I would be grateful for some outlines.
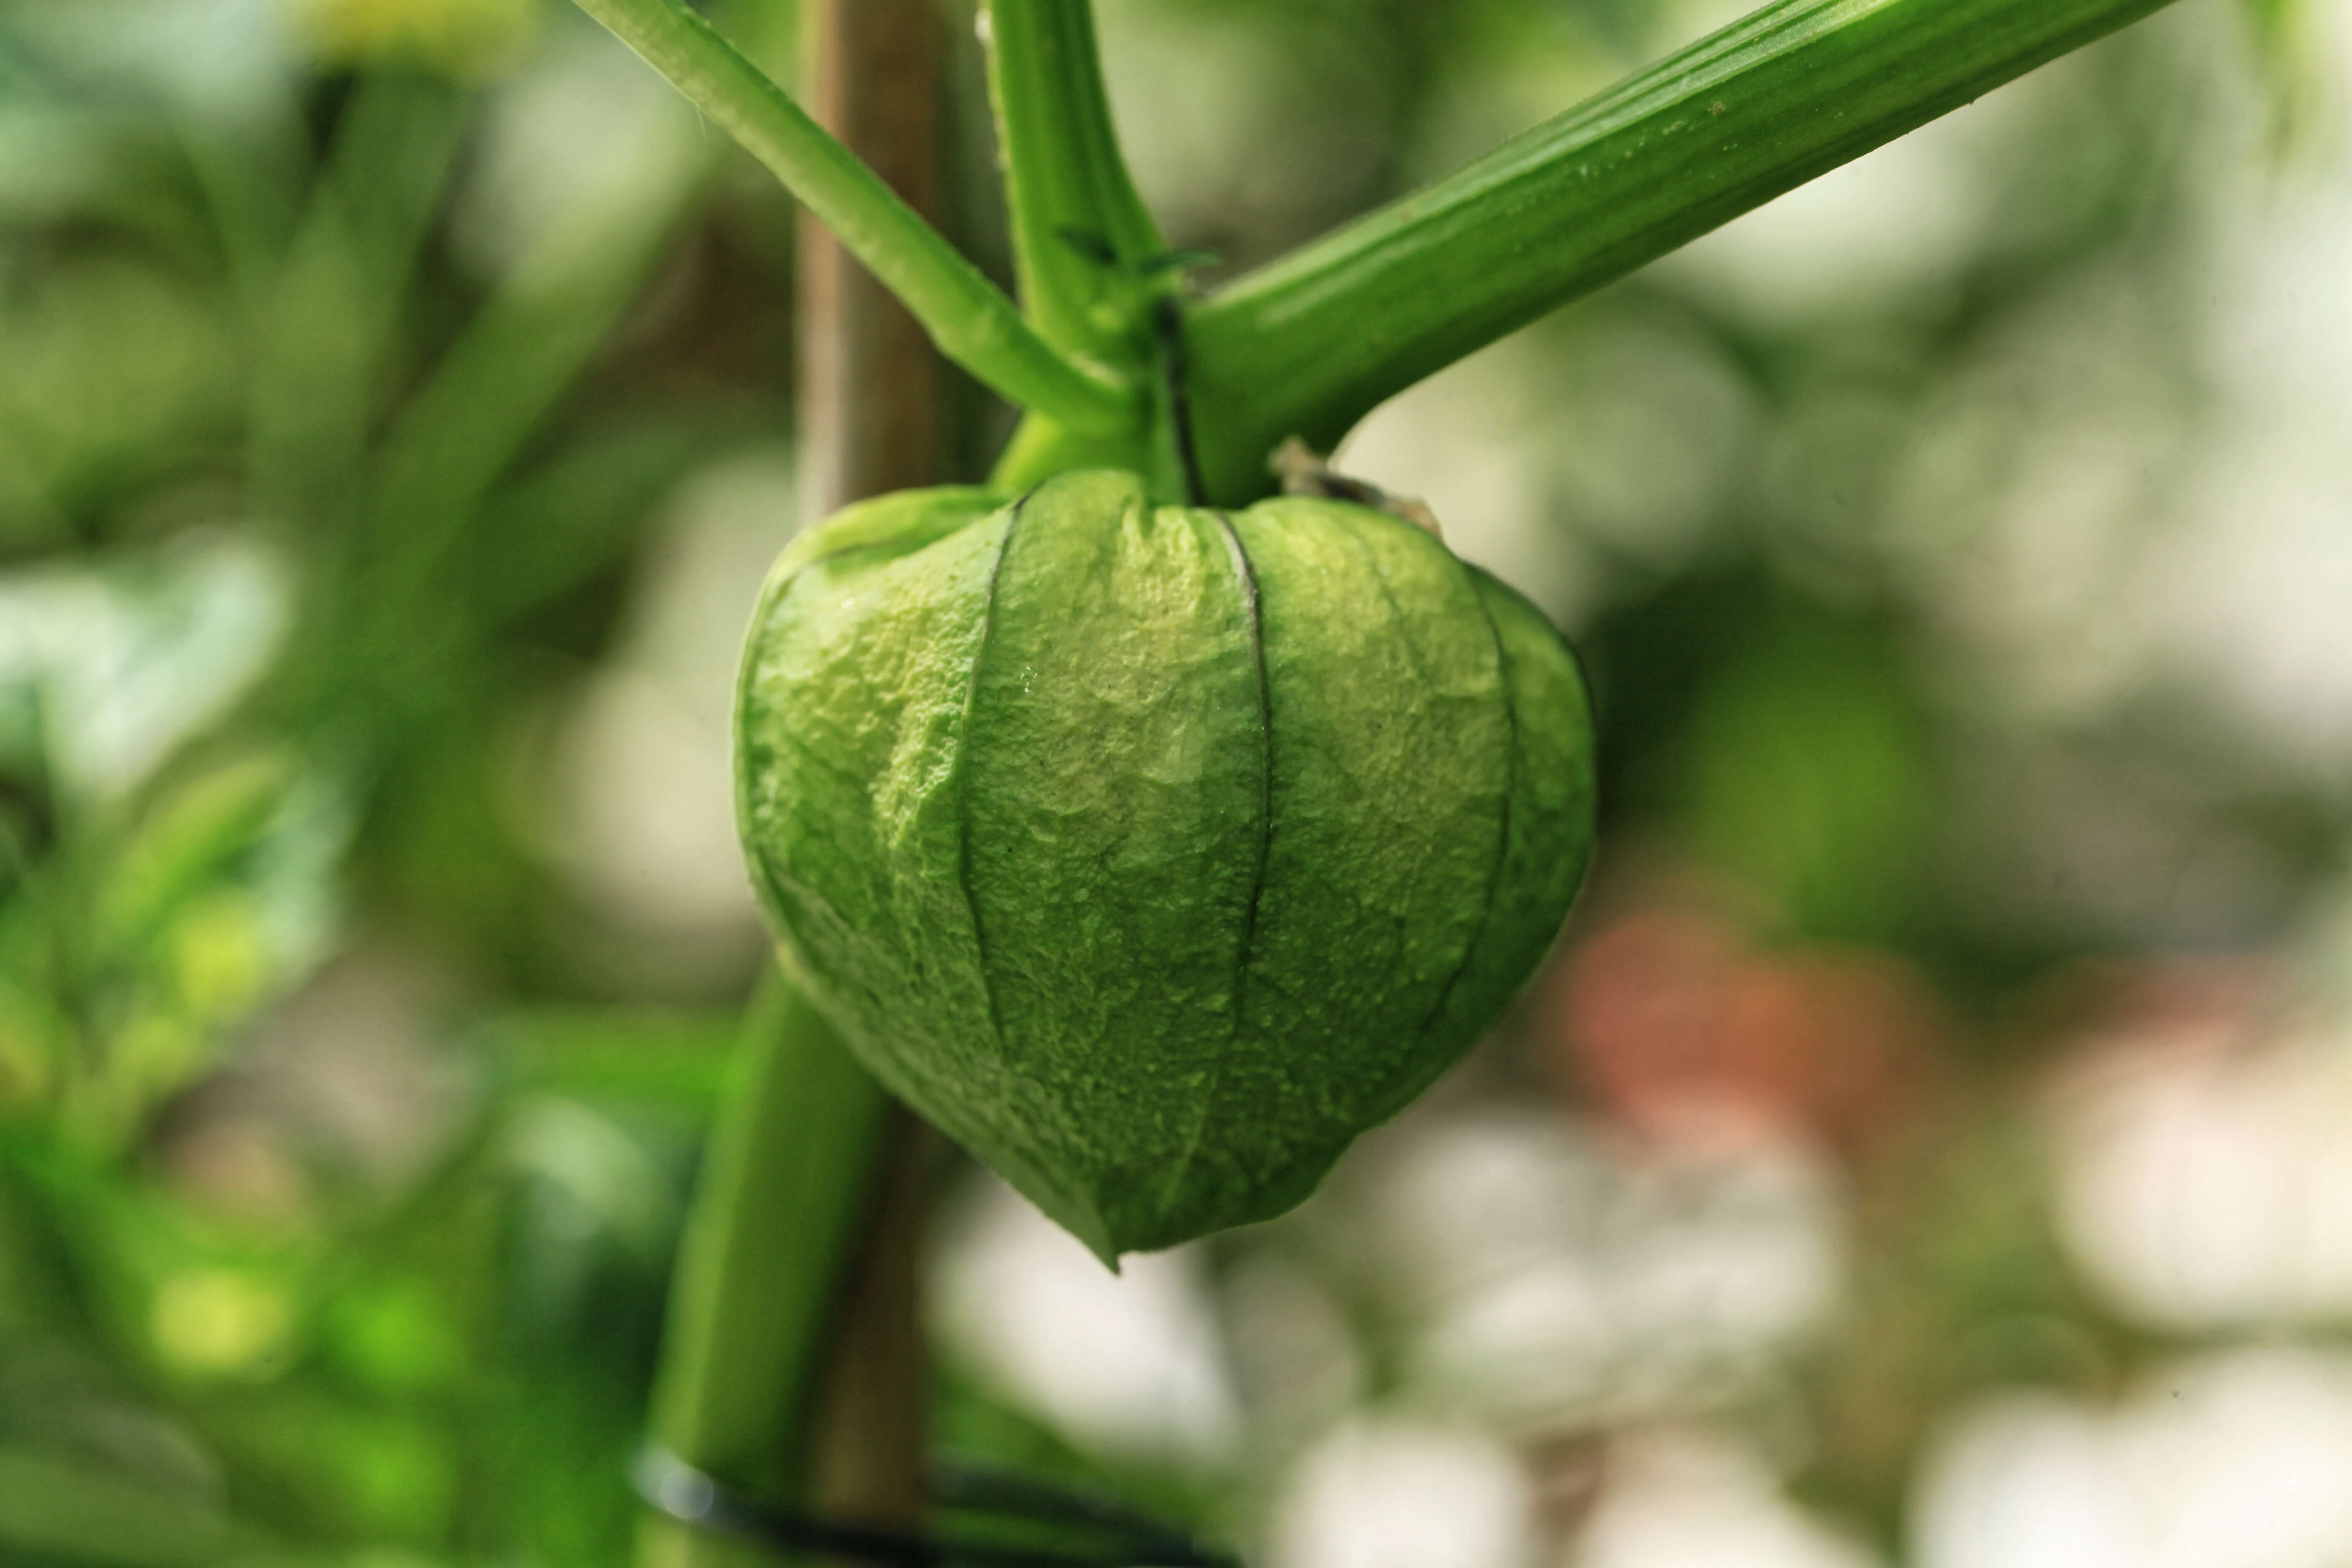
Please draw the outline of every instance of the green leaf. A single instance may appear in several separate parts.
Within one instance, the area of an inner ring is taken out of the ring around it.
[[[359,465],[383,371],[394,347],[403,305],[451,169],[471,103],[448,84],[409,71],[378,71],[362,79],[339,124],[331,157],[263,307],[252,404],[251,463],[258,488],[278,504],[321,510]]]
[[[588,581],[627,551],[656,505],[679,478],[719,444],[727,420],[666,413],[602,426],[494,493],[465,543],[464,580],[486,623],[493,625],[526,614]]]
[[[104,940],[118,947],[131,947],[151,938],[184,901],[254,844],[294,779],[289,759],[280,754],[265,754],[234,764],[201,779],[165,800],[131,844],[107,888],[100,909],[100,928]]]

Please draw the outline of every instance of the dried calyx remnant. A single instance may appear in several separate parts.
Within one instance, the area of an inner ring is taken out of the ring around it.
[[[1551,625],[1521,597],[1391,512],[1326,496],[1285,496],[1234,512],[1152,504],[1135,475],[1095,470],[1060,475],[1016,501],[973,489],[907,492],[853,507],[796,541],[772,574],[751,631],[738,700],[738,809],[756,885],[796,975],[881,1079],[1108,1259],[1277,1215],[1307,1195],[1355,1136],[1397,1112],[1473,1044],[1534,969],[1559,928],[1589,858],[1594,802],[1590,704],[1574,658]]]
[[[1274,452],[1268,467],[1280,481],[1284,494],[1353,501],[1400,517],[1442,540],[1444,533],[1433,510],[1423,500],[1391,494],[1369,481],[1339,473],[1296,435],[1286,439]]]

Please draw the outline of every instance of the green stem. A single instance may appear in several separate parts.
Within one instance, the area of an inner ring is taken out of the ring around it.
[[[578,0],[583,8],[636,52],[782,180],[918,318],[943,354],[1014,403],[1083,430],[1131,424],[1137,396],[1108,376],[1065,358],[1023,320],[1008,300],[859,160],[815,123],[787,94],[679,0]]]
[[[1024,311],[1046,339],[1065,351],[1124,363],[1134,356],[1150,295],[1166,288],[1147,274],[1166,248],[1132,184],[1117,140],[1102,80],[1089,0],[985,0],[990,97],[997,127],[1017,277]]]
[[[1211,494],[1230,503],[1266,491],[1266,455],[1294,433],[1325,450],[1378,402],[1523,324],[2051,59],[2158,10],[2167,0],[1780,0],[1433,184],[1231,284],[1192,313],[1192,384],[1202,461]]]
[[[1174,307],[1181,277],[1134,187],[1119,148],[1102,80],[1089,0],[984,0],[991,98],[1003,165],[1015,260],[1024,308],[1049,341],[1148,385],[1150,397],[1125,427],[1081,429],[1033,412],[1001,458],[992,482],[1007,490],[1019,490],[1055,472],[1080,467],[1118,467],[1141,473],[1155,494],[1171,500],[1193,500],[1188,455],[1181,449],[1172,365],[1181,353],[1181,315]]]
[[[772,971],[748,1014],[740,1077],[728,1095],[683,1243],[654,1408],[653,1438],[674,1456],[749,1495],[786,1507],[805,1506],[811,1479],[813,1410],[844,1275],[869,1204],[890,1101],[796,988]],[[643,1568],[704,1568],[771,1560],[657,1520],[647,1524],[640,1558]]]

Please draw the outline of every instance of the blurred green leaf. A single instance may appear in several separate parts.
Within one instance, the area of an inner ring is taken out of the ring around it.
[[[394,1278],[346,1287],[329,1302],[322,1313],[320,1330],[326,1352],[334,1365],[362,1386],[389,1393],[406,1394],[446,1390],[464,1371],[465,1354],[461,1337],[446,1301],[422,1279]]]
[[[464,581],[485,622],[495,626],[540,608],[609,568],[637,539],[646,518],[675,483],[720,446],[729,423],[719,410],[698,409],[689,414],[658,414],[617,421],[517,477],[489,499],[481,525],[469,535]]]
[[[130,1568],[215,1568],[228,1558],[262,1550],[262,1542],[234,1523],[209,1500],[162,1492],[36,1452],[0,1448],[0,1542],[16,1549],[60,1552],[82,1562]]]
[[[293,778],[290,759],[282,754],[255,756],[211,773],[167,798],[131,840],[102,896],[99,914],[101,940],[126,949],[151,942],[165,921],[200,887],[253,845],[273,812],[280,806]]]
[[[264,497],[301,512],[328,512],[362,462],[365,441],[385,395],[384,383],[415,269],[451,172],[471,103],[446,83],[396,72],[362,77],[339,119],[334,142],[266,305],[254,381],[251,443],[253,482]]]
[[[2307,0],[2241,0],[2271,100],[2274,143],[2282,152],[2293,152],[2323,107],[2327,91],[2322,62],[2325,45],[2313,35],[2317,16]]]

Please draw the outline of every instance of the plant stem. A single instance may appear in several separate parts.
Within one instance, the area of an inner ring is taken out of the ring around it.
[[[1211,494],[1228,503],[1266,492],[1266,455],[1290,434],[1325,450],[1381,400],[1525,323],[2062,54],[2150,14],[2167,0],[1780,0],[1426,187],[1227,286],[1192,313],[1191,336],[1200,453]]]
[[[1049,342],[1067,352],[1123,363],[1134,359],[1148,298],[1166,289],[1146,271],[1167,249],[1134,188],[1120,152],[1103,85],[1089,0],[984,0],[990,95],[997,130],[1021,300],[1027,316]]]
[[[1134,187],[1118,144],[1101,75],[1089,0],[984,0],[991,100],[1004,172],[1016,267],[1024,309],[1050,342],[1150,386],[1150,398],[1127,427],[1082,429],[1032,413],[1001,458],[992,482],[1007,490],[1022,489],[1057,471],[1082,467],[1118,467],[1142,473],[1155,496],[1195,501],[1175,368],[1183,354],[1181,310],[1177,302],[1182,278]]]
[[[772,971],[747,1015],[743,1055],[714,1138],[679,1259],[654,1414],[653,1439],[679,1458],[751,1497],[787,1508],[807,1505],[814,1436],[811,1415],[824,1371],[845,1268],[867,1210],[889,1102],[819,1015],[780,973]],[[745,1568],[769,1561],[762,1553],[660,1520],[648,1520],[639,1543],[642,1568]]]
[[[924,1209],[924,1131],[857,1066],[833,1031],[781,974],[772,973],[751,1011],[744,1075],[730,1100],[681,1257],[653,1436],[686,1462],[758,1499],[872,1525],[912,1525],[920,1518],[926,1430],[923,1352],[916,1309],[916,1262]],[[807,216],[798,247],[801,448],[805,507],[813,519],[866,495],[938,480],[940,371],[919,324]],[[915,212],[935,202],[939,52],[929,0],[803,0],[813,107]],[[649,1520],[641,1541],[641,1568],[752,1568],[773,1560],[725,1540]]]
[[[1065,358],[1024,322],[1008,300],[850,151],[824,131],[714,28],[678,0],[578,0],[583,8],[627,44],[777,176],[922,322],[940,352],[1008,399],[1078,429],[1115,427],[1132,422],[1137,395],[1108,376]]]

